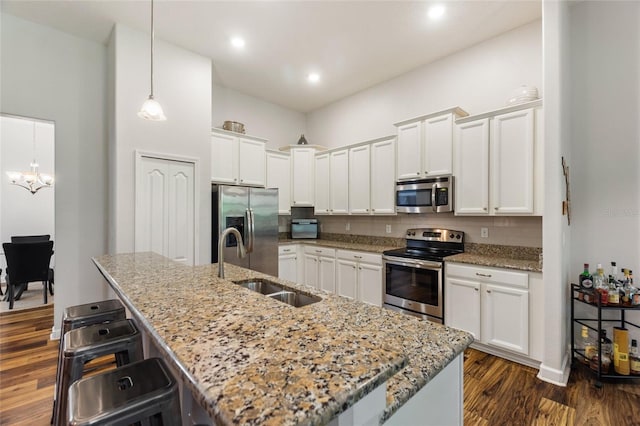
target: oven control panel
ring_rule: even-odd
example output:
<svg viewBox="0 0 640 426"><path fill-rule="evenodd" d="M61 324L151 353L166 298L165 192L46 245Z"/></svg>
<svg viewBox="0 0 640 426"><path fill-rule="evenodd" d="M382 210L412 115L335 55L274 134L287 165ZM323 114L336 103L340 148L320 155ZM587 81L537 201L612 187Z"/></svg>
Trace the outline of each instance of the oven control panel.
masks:
<svg viewBox="0 0 640 426"><path fill-rule="evenodd" d="M413 240L435 241L444 242L455 242L462 243L464 238L464 232L460 231L443 229L423 228L416 228L412 229L408 229L406 233L406 238Z"/></svg>

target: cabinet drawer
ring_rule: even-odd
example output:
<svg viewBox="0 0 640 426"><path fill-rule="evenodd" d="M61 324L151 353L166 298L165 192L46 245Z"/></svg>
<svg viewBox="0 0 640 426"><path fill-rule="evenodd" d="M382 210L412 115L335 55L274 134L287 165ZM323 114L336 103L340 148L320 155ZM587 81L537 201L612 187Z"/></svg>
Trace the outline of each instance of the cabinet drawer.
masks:
<svg viewBox="0 0 640 426"><path fill-rule="evenodd" d="M331 248L323 247L319 247L315 246L305 245L304 250L304 254L309 254L323 256L335 257L335 249Z"/></svg>
<svg viewBox="0 0 640 426"><path fill-rule="evenodd" d="M295 254L297 251L297 246L295 245L282 245L278 247L278 255Z"/></svg>
<svg viewBox="0 0 640 426"><path fill-rule="evenodd" d="M337 250L336 257L340 259L358 262L362 262L374 264L381 265L382 263L381 255L373 253L352 251L346 250Z"/></svg>
<svg viewBox="0 0 640 426"><path fill-rule="evenodd" d="M446 263L446 275L469 279L477 281L492 283L498 283L520 288L528 288L528 282L529 278L528 273L522 272L518 272L495 268L489 268L466 265Z"/></svg>

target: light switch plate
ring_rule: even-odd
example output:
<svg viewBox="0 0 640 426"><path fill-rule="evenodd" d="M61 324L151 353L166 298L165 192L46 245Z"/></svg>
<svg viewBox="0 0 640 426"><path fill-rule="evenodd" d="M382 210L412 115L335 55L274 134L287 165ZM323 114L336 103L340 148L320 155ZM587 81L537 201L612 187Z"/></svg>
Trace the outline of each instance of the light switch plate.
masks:
<svg viewBox="0 0 640 426"><path fill-rule="evenodd" d="M386 233L389 234L393 231L391 231L391 226L392 225L388 224L386 226Z"/></svg>
<svg viewBox="0 0 640 426"><path fill-rule="evenodd" d="M347 231L351 230L350 229L350 222L346 222L345 229Z"/></svg>
<svg viewBox="0 0 640 426"><path fill-rule="evenodd" d="M481 237L484 238L488 238L489 234L488 229L489 228L483 227L481 229Z"/></svg>

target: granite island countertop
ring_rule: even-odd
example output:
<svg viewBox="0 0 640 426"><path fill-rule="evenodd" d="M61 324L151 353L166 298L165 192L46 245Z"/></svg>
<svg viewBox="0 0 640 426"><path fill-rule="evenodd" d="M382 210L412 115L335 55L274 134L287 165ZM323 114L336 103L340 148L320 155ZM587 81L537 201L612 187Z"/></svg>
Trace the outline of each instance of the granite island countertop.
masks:
<svg viewBox="0 0 640 426"><path fill-rule="evenodd" d="M173 364L202 407L220 424L325 424L382 383L387 382L387 404L381 423L387 419L472 342L471 334L391 311L368 305L225 263L227 279L217 279L217 265L186 266L152 253L102 255L94 261L111 286L139 322L146 333L164 350L167 361ZM299 290L321 296L323 301L297 309L229 282L251 277L267 277Z"/></svg>

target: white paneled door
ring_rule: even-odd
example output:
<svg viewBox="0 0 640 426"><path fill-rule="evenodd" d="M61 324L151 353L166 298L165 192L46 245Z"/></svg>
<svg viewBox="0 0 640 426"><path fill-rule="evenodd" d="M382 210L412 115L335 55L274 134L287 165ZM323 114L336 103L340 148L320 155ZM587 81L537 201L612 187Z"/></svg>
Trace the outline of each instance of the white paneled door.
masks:
<svg viewBox="0 0 640 426"><path fill-rule="evenodd" d="M176 161L145 156L140 156L137 162L135 226L135 252L151 251L188 265L194 265L194 164L189 162Z"/></svg>

